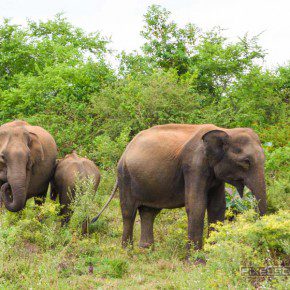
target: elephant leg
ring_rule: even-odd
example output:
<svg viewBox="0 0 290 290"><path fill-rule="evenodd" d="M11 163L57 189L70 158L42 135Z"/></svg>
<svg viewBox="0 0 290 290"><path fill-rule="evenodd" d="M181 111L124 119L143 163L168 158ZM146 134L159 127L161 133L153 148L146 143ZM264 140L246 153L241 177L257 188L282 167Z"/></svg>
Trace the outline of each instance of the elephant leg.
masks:
<svg viewBox="0 0 290 290"><path fill-rule="evenodd" d="M130 178L127 176L122 178L119 183L120 195L120 201L123 223L123 227L122 244L123 248L127 247L129 245L133 245L133 230L137 209L137 205L135 200L131 195L131 183Z"/></svg>
<svg viewBox="0 0 290 290"><path fill-rule="evenodd" d="M68 204L61 204L61 208L60 212L61 218L61 225L63 226L65 225L70 221L71 215L72 214Z"/></svg>
<svg viewBox="0 0 290 290"><path fill-rule="evenodd" d="M225 193L225 186L224 182L217 186L212 188L208 191L208 196L207 211L209 228L209 232L214 229L210 226L210 225L219 221L224 221L225 215L226 206Z"/></svg>
<svg viewBox="0 0 290 290"><path fill-rule="evenodd" d="M157 215L160 211L160 209L157 209L144 206L142 206L138 208L141 220L141 237L139 245L140 247L147 248L151 246L154 242L153 227L154 220Z"/></svg>
<svg viewBox="0 0 290 290"><path fill-rule="evenodd" d="M122 245L124 248L128 246L133 244L133 228L136 215L136 208L133 206L129 207L124 207L122 208L123 226Z"/></svg>
<svg viewBox="0 0 290 290"><path fill-rule="evenodd" d="M204 220L207 202L206 186L207 182L207 178L203 176L203 172L198 172L189 170L184 173L185 181L185 206L188 219L188 231L187 258L191 257L190 256L190 249L192 245L196 251L202 249L203 236Z"/></svg>
<svg viewBox="0 0 290 290"><path fill-rule="evenodd" d="M36 197L34 197L34 201L36 205L40 206L44 204L46 197L46 195L39 195Z"/></svg>
<svg viewBox="0 0 290 290"><path fill-rule="evenodd" d="M48 188L48 184L45 189L38 195L35 198L34 196L34 201L36 205L40 206L44 204L46 197Z"/></svg>
<svg viewBox="0 0 290 290"><path fill-rule="evenodd" d="M2 192L0 190L0 210L2 208L3 204ZM0 189L4 183L5 182L0 181Z"/></svg>

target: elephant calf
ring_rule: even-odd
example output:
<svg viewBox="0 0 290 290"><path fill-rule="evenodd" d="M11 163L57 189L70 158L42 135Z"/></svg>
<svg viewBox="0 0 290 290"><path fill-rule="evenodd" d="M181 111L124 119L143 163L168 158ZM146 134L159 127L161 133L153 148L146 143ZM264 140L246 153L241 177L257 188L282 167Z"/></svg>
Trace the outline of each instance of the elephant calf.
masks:
<svg viewBox="0 0 290 290"><path fill-rule="evenodd" d="M59 201L61 205L62 225L63 225L69 221L72 213L69 207L72 200L75 196L76 182L80 179L93 178L94 182L94 189L97 190L100 180L100 174L99 170L95 164L91 161L86 158L79 157L74 151L72 154L68 154L62 159L57 161L57 163L54 176L51 183L51 199L55 201L58 193L59 195ZM87 221L85 221L82 226L82 232L84 235L87 231Z"/></svg>

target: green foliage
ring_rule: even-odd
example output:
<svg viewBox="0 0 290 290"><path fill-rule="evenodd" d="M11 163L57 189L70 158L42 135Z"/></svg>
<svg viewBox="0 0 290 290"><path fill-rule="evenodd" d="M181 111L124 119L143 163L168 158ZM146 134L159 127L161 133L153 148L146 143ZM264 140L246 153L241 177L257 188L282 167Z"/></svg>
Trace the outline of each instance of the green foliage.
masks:
<svg viewBox="0 0 290 290"><path fill-rule="evenodd" d="M109 259L105 259L101 262L100 273L102 277L121 278L127 273L128 269L128 262L124 260L120 259L112 259L114 260Z"/></svg>
<svg viewBox="0 0 290 290"><path fill-rule="evenodd" d="M237 220L238 221L216 226L216 231L211 234L205 246L205 250L208 261L207 267L204 271L212 277L208 283L213 286L222 285L226 286L227 281L231 281L232 286L236 285L240 287L240 282L246 288L257 286L257 281L252 280L253 286L241 274L240 269L241 265L246 266L260 267L271 266L280 266L282 261L286 262L289 254L290 225L289 218L289 211L280 211L275 215L266 216L259 219L254 211L250 210L244 214L238 216ZM276 285L288 284L286 277L274 277L272 280L266 277L259 283L260 287L271 288Z"/></svg>
<svg viewBox="0 0 290 290"><path fill-rule="evenodd" d="M290 177L289 170L284 173L282 173L278 176L273 179L269 178L267 194L268 207L268 211L270 212L274 212L280 209L289 209L290 205L290 192L289 181Z"/></svg>
<svg viewBox="0 0 290 290"><path fill-rule="evenodd" d="M230 211L229 215L233 213L241 213L247 210L257 208L257 204L256 200L253 195L248 189L244 190L245 191L242 199L236 189L230 188L226 188L226 208Z"/></svg>
<svg viewBox="0 0 290 290"><path fill-rule="evenodd" d="M290 147L288 146L284 146L286 147L279 147L275 149L270 150L266 150L267 159L266 164L266 170L273 172L271 173L278 172L282 168L287 169L285 168L289 165L290 159Z"/></svg>
<svg viewBox="0 0 290 290"><path fill-rule="evenodd" d="M175 23L169 21L170 12L165 9L153 4L148 10L144 17L146 23L141 34L146 41L142 48L146 56L149 56L149 61L165 69L174 68L181 74L186 73L188 69L190 58L189 54L192 50L192 46L196 41L195 37L196 27L192 25L188 25L185 29L179 29Z"/></svg>
<svg viewBox="0 0 290 290"><path fill-rule="evenodd" d="M45 22L28 21L26 27L13 25L6 19L0 26L0 124L15 119L22 119L45 128L54 136L58 145L60 157L74 150L96 162L101 167L102 179L96 195L89 180L77 185L77 195L73 205L74 213L68 227L60 228L59 204L49 201L39 208L30 199L22 213L12 213L2 209L0 213L0 259L5 262L0 264L0 287L6 289L23 288L42 289L115 288L173 289L254 288L287 288L289 281L280 276L269 279L251 280L241 276L240 267L247 265L261 266L278 265L289 255L289 125L290 65L268 70L257 64L265 56L257 37L250 39L246 36L232 43L225 38L220 27L206 32L190 23L181 28L170 18L170 12L153 4L144 15L145 24L141 34L145 40L140 52L121 52L118 57L119 66L116 71L109 65L106 56L115 57L107 48L108 40L98 33L88 34L72 25L61 14ZM152 126L166 123L211 123L226 127L251 127L258 133L266 154L266 171L268 210L271 215L258 219L252 209L257 205L248 191L242 200L237 196L238 192L227 193L228 217L234 212L240 212L234 222L219 226L206 242L205 251L193 253L193 257L207 257L208 263L204 268L184 264L187 224L187 216L183 209L165 210L157 217L155 225L155 251L146 251L136 247L127 251L121 249L122 222L118 199L113 199L102 218L89 228L90 236L80 237L80 226L84 219L95 216L107 199L115 182L115 172L117 163L128 142L139 132ZM137 219L135 240L140 236L139 217Z"/></svg>
<svg viewBox="0 0 290 290"><path fill-rule="evenodd" d="M96 206L100 203L99 198L95 191L94 186L94 180L89 178L85 179L78 179L76 183L75 193L74 197L70 195L71 201L70 208L73 212L69 224L72 229L77 232L80 232L83 222L90 221L93 217L95 213Z"/></svg>
<svg viewBox="0 0 290 290"><path fill-rule="evenodd" d="M52 20L45 22L41 22L28 21L27 29L22 27L10 24L9 20L5 20L0 27L0 72L1 78L0 87L7 89L18 82L14 79L19 74L27 74L35 76L42 72L45 68L57 65L64 64L69 67L75 67L84 62L86 59L91 58L102 60L106 51L106 44L109 42L103 38L97 33L87 35L79 28L73 27L60 13Z"/></svg>
<svg viewBox="0 0 290 290"><path fill-rule="evenodd" d="M227 287L243 289L254 289L258 287L283 289L285 287L289 286L289 281L286 277L256 278L248 278L242 275L240 268L242 266L250 266L254 267L267 266L279 266L282 260L287 261L287 253L289 253L289 211L281 211L276 215L271 215L259 219L254 211L250 210L239 216L236 221L227 223L223 225L217 225L215 230L206 241L204 253L198 255L207 257L207 264L205 267L191 268L188 270L182 268L182 272L178 269L172 272L173 287L185 289L189 288L204 289L229 289ZM182 279L178 279L178 275L182 275Z"/></svg>
<svg viewBox="0 0 290 290"><path fill-rule="evenodd" d="M145 24L141 34L146 41L142 48L145 56L153 67L158 67L167 70L174 67L180 76L188 72L197 75L197 89L199 93L207 94L215 99L220 98L233 81L238 79L253 67L255 59L264 58L264 53L257 41L257 36L250 40L246 35L236 43L229 43L222 35L222 31L219 27L207 32L203 32L193 24L189 23L183 28L179 28L176 23L169 20L170 12L164 8L157 5L152 5L144 16ZM213 98L208 98L208 101L212 102ZM136 59L140 60L140 56Z"/></svg>
<svg viewBox="0 0 290 290"><path fill-rule="evenodd" d="M289 145L287 146L275 148L272 143L268 143L268 146L265 146L266 160L265 166L267 175L266 176L268 183L267 197L268 205L268 212L274 212L280 209L289 209L290 203L290 193L289 182L290 176L289 169Z"/></svg>
<svg viewBox="0 0 290 290"><path fill-rule="evenodd" d="M290 249L289 245L290 237L290 211L280 211L275 215L264 216L259 220L256 211L251 210L241 215L239 215L236 223L228 223L224 225L217 225L216 228L217 231L212 233L207 243L206 250L212 251L212 254L221 247L226 244L236 247L236 245L241 244L241 248L242 250L242 245L250 248L252 253L246 253L247 249L245 252L245 256L241 255L242 263L246 266L254 265L258 262L262 262L266 255L271 257L273 263L277 259L285 258L286 259ZM254 261L256 257L258 261Z"/></svg>
<svg viewBox="0 0 290 290"><path fill-rule="evenodd" d="M180 80L175 70L165 71L156 71L151 75L146 77L141 75L135 78L128 78L119 80L114 87L108 87L99 94L92 98L92 110L94 118L99 125L99 129L114 137L126 127L131 129L131 137L140 131L154 125L168 123L181 122L188 122L189 119L195 118L195 114L199 114L195 110L199 96L193 92L190 84L191 78L185 78Z"/></svg>
<svg viewBox="0 0 290 290"><path fill-rule="evenodd" d="M1 232L2 243L3 242L15 247L26 243L31 244L35 247L40 247L44 249L52 248L60 244L65 245L71 235L67 231L63 231L61 235L55 236L55 231L59 230L60 226L58 222L59 205L51 202L46 203L45 207L34 206L32 202L29 202L24 210L16 214L6 211L2 212L1 217L1 223L4 228Z"/></svg>

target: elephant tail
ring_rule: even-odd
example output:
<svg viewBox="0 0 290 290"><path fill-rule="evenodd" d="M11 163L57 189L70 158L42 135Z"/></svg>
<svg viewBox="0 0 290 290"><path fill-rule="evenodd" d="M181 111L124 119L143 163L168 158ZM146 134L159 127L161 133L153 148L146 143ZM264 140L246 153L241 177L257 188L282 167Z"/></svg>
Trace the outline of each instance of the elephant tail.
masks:
<svg viewBox="0 0 290 290"><path fill-rule="evenodd" d="M93 223L97 221L100 216L107 207L113 198L118 188L118 181L116 181L114 187L110 196L108 200L101 210L96 217L94 217L91 221L91 223Z"/></svg>

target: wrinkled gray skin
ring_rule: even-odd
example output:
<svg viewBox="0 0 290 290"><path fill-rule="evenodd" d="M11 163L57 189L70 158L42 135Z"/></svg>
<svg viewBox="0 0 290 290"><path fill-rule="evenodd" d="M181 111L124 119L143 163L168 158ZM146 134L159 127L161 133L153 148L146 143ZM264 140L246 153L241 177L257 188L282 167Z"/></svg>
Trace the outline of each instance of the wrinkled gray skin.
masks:
<svg viewBox="0 0 290 290"><path fill-rule="evenodd" d="M258 136L250 128L223 129L210 124L202 125L169 124L153 127L141 132L129 143L118 164L118 185L120 189L120 198L123 221L123 233L122 242L124 246L132 242L133 225L138 208L141 219L141 232L140 247L149 247L153 242L153 223L156 216L163 208L171 209L185 206L188 218L188 250L193 243L195 249L201 249L205 214L207 210L209 224L224 220L226 206L225 199L225 182L234 185L242 196L244 185L251 190L258 201L259 212L262 216L266 211L266 194L264 172L264 154Z"/></svg>
<svg viewBox="0 0 290 290"><path fill-rule="evenodd" d="M62 226L69 221L72 213L69 208L71 202L71 198L74 198L75 194L75 188L76 184L79 179L93 178L94 182L94 187L95 191L96 191L100 182L100 173L98 168L93 162L86 158L79 157L74 151L72 154L68 154L62 159L57 161L57 164L54 176L51 183L51 199L56 200L58 194L59 196L59 201L61 205L61 210L60 214L63 216L62 222ZM83 234L87 233L88 224L86 220L82 226L82 232Z"/></svg>
<svg viewBox="0 0 290 290"><path fill-rule="evenodd" d="M6 208L10 211L15 212L22 210L25 206L27 199L34 197L37 204L43 204L46 195L48 186L54 170L57 153L57 146L52 136L47 131L40 127L30 125L24 121L14 121L5 124L0 127L0 189L1 196Z"/></svg>

